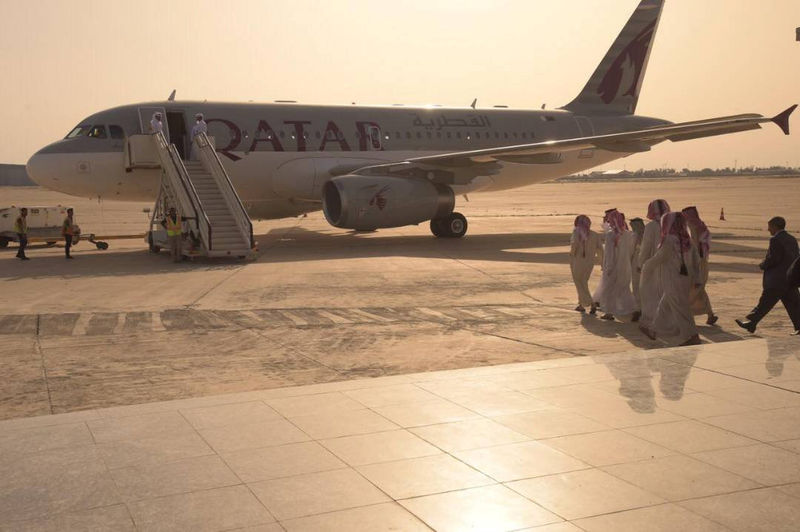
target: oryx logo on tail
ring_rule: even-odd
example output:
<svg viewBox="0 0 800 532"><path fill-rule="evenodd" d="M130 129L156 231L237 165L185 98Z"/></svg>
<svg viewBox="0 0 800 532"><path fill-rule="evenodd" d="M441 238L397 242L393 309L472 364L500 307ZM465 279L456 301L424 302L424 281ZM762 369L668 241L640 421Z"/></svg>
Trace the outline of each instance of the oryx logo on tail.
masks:
<svg viewBox="0 0 800 532"><path fill-rule="evenodd" d="M597 92L606 104L612 103L617 98L624 81L627 87L622 96L635 96L639 81L642 74L655 28L656 22L654 21L643 30L634 40L630 42L614 61L597 88Z"/></svg>

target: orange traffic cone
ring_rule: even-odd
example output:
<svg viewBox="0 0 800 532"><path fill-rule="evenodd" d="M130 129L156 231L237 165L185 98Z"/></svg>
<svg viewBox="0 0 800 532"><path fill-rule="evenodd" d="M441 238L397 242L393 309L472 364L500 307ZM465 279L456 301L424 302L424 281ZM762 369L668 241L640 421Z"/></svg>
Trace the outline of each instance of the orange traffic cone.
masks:
<svg viewBox="0 0 800 532"><path fill-rule="evenodd" d="M720 214L720 221L724 221L726 220L724 212L724 208L722 208Z"/></svg>

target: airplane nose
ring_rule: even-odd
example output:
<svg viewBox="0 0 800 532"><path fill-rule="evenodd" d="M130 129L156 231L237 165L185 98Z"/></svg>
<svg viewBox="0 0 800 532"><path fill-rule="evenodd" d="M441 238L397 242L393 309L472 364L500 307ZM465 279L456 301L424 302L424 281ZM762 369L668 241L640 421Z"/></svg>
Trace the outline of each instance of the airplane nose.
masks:
<svg viewBox="0 0 800 532"><path fill-rule="evenodd" d="M41 152L44 150L40 150L30 157L25 166L28 177L38 185L42 186L46 186L50 185L54 177L51 166L52 166L51 161L47 161L48 157Z"/></svg>

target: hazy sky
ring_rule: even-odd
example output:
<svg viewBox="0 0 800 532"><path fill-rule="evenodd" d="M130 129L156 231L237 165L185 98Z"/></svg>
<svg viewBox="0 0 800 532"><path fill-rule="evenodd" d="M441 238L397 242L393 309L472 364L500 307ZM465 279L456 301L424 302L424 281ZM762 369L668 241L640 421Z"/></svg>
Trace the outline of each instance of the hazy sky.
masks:
<svg viewBox="0 0 800 532"><path fill-rule="evenodd" d="M438 104L466 106L477 96L479 105L505 104L515 108L557 107L568 102L578 93L638 3L634 0L312 0L137 0L133 2L102 0L0 0L0 119L3 123L0 162L22 163L40 147L63 136L85 116L111 106L166 98L174 87L180 99L263 101L293 99L309 103ZM800 26L800 0L667 0L637 111L677 122L753 111L771 116L800 100L800 44L794 41L795 26ZM798 135L785 138L776 127L719 138L664 145L616 163L613 167L708 166L800 164L800 111L791 121Z"/></svg>

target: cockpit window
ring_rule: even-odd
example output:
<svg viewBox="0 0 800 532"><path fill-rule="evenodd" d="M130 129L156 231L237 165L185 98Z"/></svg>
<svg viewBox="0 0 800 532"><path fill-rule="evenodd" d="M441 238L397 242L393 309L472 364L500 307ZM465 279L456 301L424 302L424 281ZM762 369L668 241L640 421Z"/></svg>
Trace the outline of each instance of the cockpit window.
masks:
<svg viewBox="0 0 800 532"><path fill-rule="evenodd" d="M112 139L124 139L125 135L123 130L120 126L116 125L110 125L109 128L110 135Z"/></svg>
<svg viewBox="0 0 800 532"><path fill-rule="evenodd" d="M87 136L95 138L103 138L101 139L107 138L107 134L106 129L104 125L95 125L91 127L91 128Z"/></svg>
<svg viewBox="0 0 800 532"><path fill-rule="evenodd" d="M88 125L79 125L74 128L65 138L69 139L70 138L74 138L88 135L89 131L91 130L92 126Z"/></svg>

